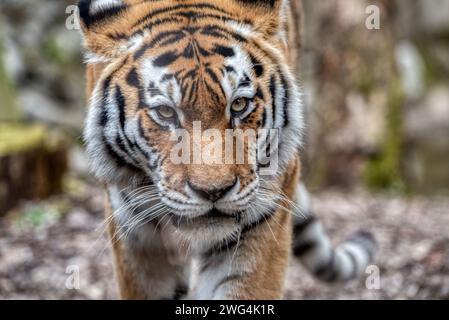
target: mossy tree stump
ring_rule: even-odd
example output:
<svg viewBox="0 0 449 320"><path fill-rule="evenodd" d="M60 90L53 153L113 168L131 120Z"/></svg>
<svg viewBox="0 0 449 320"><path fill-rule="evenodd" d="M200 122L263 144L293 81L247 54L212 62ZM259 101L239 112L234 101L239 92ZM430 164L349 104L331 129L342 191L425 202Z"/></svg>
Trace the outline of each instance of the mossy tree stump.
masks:
<svg viewBox="0 0 449 320"><path fill-rule="evenodd" d="M41 199L62 192L62 184L63 176L67 168L67 150L63 141L56 133L51 132L43 126L37 125L28 125L5 123L0 123L0 216L18 204L20 200L26 200Z"/></svg>

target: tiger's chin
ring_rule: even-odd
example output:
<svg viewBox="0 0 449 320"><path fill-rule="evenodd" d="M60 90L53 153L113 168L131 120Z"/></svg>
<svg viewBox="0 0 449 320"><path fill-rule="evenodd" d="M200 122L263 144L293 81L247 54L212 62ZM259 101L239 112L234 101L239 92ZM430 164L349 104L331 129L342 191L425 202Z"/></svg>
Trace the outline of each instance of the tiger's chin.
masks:
<svg viewBox="0 0 449 320"><path fill-rule="evenodd" d="M174 214L171 215L172 228L178 239L190 243L193 247L202 248L206 248L213 244L224 242L234 237L238 237L241 227L240 223L241 213L231 214L224 213L214 209L205 214L192 218L187 217Z"/></svg>

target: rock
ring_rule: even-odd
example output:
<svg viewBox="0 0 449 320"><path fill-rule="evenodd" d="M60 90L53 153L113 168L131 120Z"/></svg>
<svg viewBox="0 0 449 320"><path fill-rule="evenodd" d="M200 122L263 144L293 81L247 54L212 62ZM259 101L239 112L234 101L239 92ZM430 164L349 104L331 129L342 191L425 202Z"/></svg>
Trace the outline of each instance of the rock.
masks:
<svg viewBox="0 0 449 320"><path fill-rule="evenodd" d="M418 20L420 25L423 30L429 33L444 33L449 31L449 2L445 0L434 0L430 1L426 0L419 0L418 4L419 20Z"/></svg>
<svg viewBox="0 0 449 320"><path fill-rule="evenodd" d="M14 42L7 35L3 35L3 38L0 34L0 40L3 39L3 46L4 50L3 55L3 61L2 61L8 76L12 81L17 82L19 81L25 70L25 65L23 59L22 53Z"/></svg>
<svg viewBox="0 0 449 320"><path fill-rule="evenodd" d="M407 99L414 101L421 97L422 97L425 88L424 79L425 66L423 60L419 51L412 42L404 40L396 46L396 59L402 82L403 89Z"/></svg>
<svg viewBox="0 0 449 320"><path fill-rule="evenodd" d="M422 102L417 106L408 111L405 118L405 128L407 136L410 140L417 141L422 141L427 144L437 145L449 148L447 144L449 135L449 83L438 85L431 89Z"/></svg>
<svg viewBox="0 0 449 320"><path fill-rule="evenodd" d="M36 88L28 88L20 91L18 98L19 103L26 115L32 119L46 123L54 123L71 128L79 128L79 127L83 120L84 112L73 108L73 109L64 110L58 103L50 97L42 93L43 90Z"/></svg>

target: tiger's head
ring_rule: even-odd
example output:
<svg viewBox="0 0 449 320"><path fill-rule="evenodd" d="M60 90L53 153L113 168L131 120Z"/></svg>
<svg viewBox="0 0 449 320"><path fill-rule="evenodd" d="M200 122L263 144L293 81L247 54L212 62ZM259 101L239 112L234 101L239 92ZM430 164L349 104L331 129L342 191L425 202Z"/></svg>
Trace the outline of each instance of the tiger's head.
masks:
<svg viewBox="0 0 449 320"><path fill-rule="evenodd" d="M279 177L296 156L301 143L302 122L302 107L299 89L290 68L286 34L286 7L289 1L197 0L80 0L79 7L86 57L93 83L85 126L85 138L93 172L108 185L116 185L121 188L132 185L136 188L152 184L165 209L178 221L205 221L209 227L212 220L229 223L230 227L243 221L255 221L276 203L275 189L279 187ZM233 140L232 162L225 161L228 146L224 142L229 131L256 132L256 140L244 136L241 140L246 160L237 164L235 152L238 138ZM262 175L261 171L266 165L258 155L269 147L270 154L277 154L276 170L270 175ZM189 161L174 161L172 156L178 154L180 143ZM211 149L223 152L221 161L203 161L211 158ZM182 139L173 136L180 132L187 133Z"/></svg>

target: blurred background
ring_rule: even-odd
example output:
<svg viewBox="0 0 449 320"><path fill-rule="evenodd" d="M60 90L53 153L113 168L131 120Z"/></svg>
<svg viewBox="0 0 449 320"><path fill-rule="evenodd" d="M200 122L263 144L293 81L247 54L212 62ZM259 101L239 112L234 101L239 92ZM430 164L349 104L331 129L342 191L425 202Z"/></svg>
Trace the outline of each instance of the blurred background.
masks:
<svg viewBox="0 0 449 320"><path fill-rule="evenodd" d="M312 205L336 243L358 228L371 229L379 240L380 250L376 264L380 269L380 288L366 288L365 279L345 285L329 287L312 280L294 260L287 280L286 299L328 299L449 299L449 0L305 0L305 30L299 79L304 89L307 112L307 142L304 151L304 178L312 193ZM0 298L43 299L109 299L117 297L103 221L103 190L89 174L83 150L81 134L85 109L84 96L85 82L79 32L66 27L74 1L35 0L0 0ZM366 28L368 5L376 5L380 10L380 30Z"/></svg>

